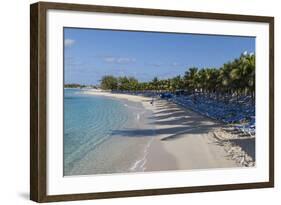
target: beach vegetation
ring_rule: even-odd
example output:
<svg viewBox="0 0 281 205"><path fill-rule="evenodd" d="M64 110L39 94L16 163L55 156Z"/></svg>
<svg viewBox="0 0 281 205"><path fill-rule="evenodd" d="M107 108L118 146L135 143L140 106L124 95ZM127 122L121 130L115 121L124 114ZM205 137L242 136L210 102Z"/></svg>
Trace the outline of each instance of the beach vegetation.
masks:
<svg viewBox="0 0 281 205"><path fill-rule="evenodd" d="M150 92L168 92L175 93L179 91L189 94L193 94L195 101L197 95L203 95L218 100L222 100L227 102L235 96L237 100L242 96L251 96L252 102L254 102L255 96L255 55L253 54L243 53L237 58L224 64L224 65L218 68L213 67L209 68L202 68L194 67L188 68L184 74L174 77L166 79L161 79L154 77L151 81L143 82L138 81L135 77L123 76L115 77L111 75L103 76L100 85L102 89L115 91Z"/></svg>
<svg viewBox="0 0 281 205"><path fill-rule="evenodd" d="M115 77L111 75L105 75L107 76L103 76L101 80L101 84L100 85L102 89L107 90L116 90L118 86L118 79Z"/></svg>
<svg viewBox="0 0 281 205"><path fill-rule="evenodd" d="M83 85L75 83L70 83L72 84L65 84L64 87L67 88L83 88L87 86L85 85Z"/></svg>

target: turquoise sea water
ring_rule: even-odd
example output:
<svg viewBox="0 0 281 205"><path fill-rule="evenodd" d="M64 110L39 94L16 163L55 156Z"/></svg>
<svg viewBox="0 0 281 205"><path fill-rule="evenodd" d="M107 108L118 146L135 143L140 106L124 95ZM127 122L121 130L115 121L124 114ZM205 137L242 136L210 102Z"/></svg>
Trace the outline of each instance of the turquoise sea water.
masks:
<svg viewBox="0 0 281 205"><path fill-rule="evenodd" d="M84 94L82 90L78 89L64 89L64 143L64 175L74 175L99 174L121 172L126 172L132 169L138 169L137 165L142 164L141 160L145 154L145 149L149 141L141 136L138 140L134 139L129 135L117 134L121 131L135 130L140 129L140 126L145 124L144 120L149 113L142 108L141 104L132 103L124 100L120 100L111 98ZM132 148L135 150L132 154Z"/></svg>

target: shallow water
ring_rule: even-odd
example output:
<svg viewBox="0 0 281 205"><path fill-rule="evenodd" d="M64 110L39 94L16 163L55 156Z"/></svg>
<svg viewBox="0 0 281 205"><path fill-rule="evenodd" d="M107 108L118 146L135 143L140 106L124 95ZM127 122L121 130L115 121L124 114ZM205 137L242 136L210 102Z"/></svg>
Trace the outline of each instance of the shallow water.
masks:
<svg viewBox="0 0 281 205"><path fill-rule="evenodd" d="M118 99L84 94L80 89L65 89L64 96L64 176L76 175L99 174L127 172L143 171L146 159L145 158L148 146L150 145L153 134L153 123L147 119L152 115L150 111L144 109L141 103L135 103ZM133 133L138 133L143 130L149 130L143 135L136 135Z"/></svg>

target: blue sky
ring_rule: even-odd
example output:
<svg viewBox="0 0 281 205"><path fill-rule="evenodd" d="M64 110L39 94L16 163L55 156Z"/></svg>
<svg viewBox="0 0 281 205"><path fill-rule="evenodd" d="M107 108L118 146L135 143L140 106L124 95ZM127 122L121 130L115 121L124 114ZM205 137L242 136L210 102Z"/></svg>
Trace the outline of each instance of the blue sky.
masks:
<svg viewBox="0 0 281 205"><path fill-rule="evenodd" d="M146 32L118 31L90 29L64 28L64 67L65 83L95 84L99 84L99 81L103 75L125 76L133 76L142 81L147 81L156 76L160 79L172 77L182 74L190 67L196 67L200 68L207 67L220 67L226 62L238 57L245 51L250 53L255 52L255 37L248 37L205 35Z"/></svg>

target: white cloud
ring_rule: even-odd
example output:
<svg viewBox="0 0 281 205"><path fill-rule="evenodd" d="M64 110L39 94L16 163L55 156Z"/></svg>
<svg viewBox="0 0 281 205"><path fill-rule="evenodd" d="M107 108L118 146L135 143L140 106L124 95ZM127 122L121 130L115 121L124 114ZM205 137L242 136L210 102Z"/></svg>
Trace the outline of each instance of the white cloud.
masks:
<svg viewBox="0 0 281 205"><path fill-rule="evenodd" d="M136 59L134 58L122 57L118 57L106 56L108 57L104 57L103 60L108 63L124 64L132 63L136 62Z"/></svg>
<svg viewBox="0 0 281 205"><path fill-rule="evenodd" d="M163 65L164 64L158 63L147 63L147 65L155 67L159 67Z"/></svg>
<svg viewBox="0 0 281 205"><path fill-rule="evenodd" d="M171 65L175 67L182 66L182 64L177 62L173 62Z"/></svg>
<svg viewBox="0 0 281 205"><path fill-rule="evenodd" d="M134 62L137 60L134 58L121 58L123 57L117 59L118 64L119 63L129 63Z"/></svg>
<svg viewBox="0 0 281 205"><path fill-rule="evenodd" d="M112 63L116 61L116 58L114 57L105 57L103 60L108 63Z"/></svg>
<svg viewBox="0 0 281 205"><path fill-rule="evenodd" d="M174 66L172 67L178 67L182 66L182 64L177 62L168 63L164 62L166 63L153 62L155 63L145 63L148 65L154 67L165 67L163 66L168 67Z"/></svg>
<svg viewBox="0 0 281 205"><path fill-rule="evenodd" d="M71 47L75 42L75 40L71 39L65 39L64 42L64 46L67 47Z"/></svg>

